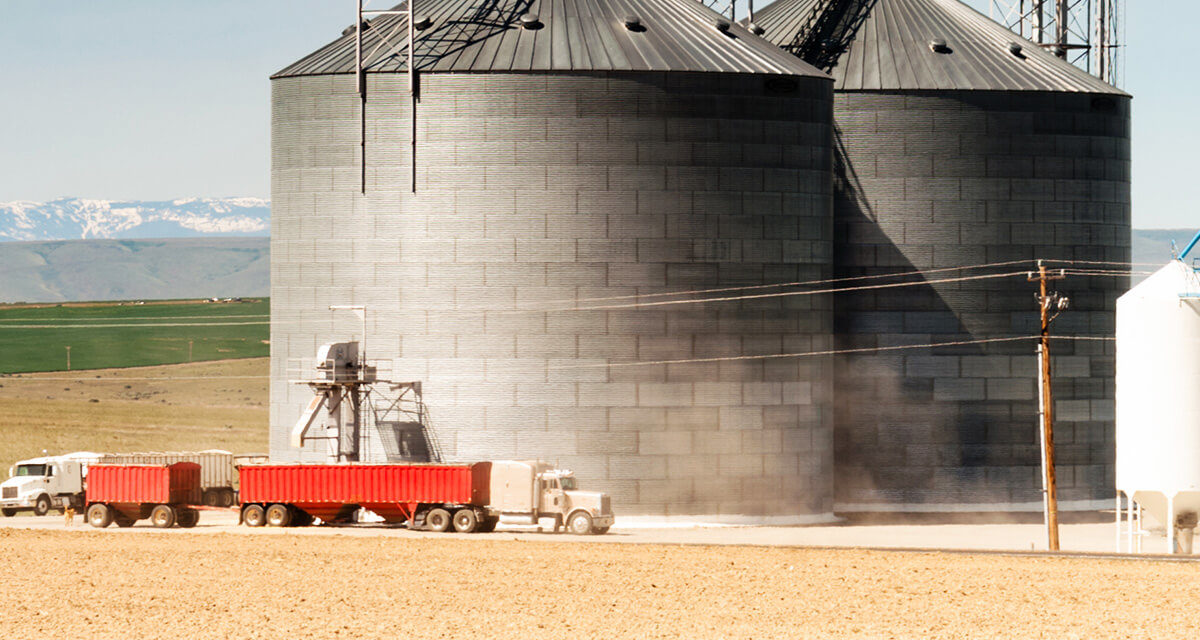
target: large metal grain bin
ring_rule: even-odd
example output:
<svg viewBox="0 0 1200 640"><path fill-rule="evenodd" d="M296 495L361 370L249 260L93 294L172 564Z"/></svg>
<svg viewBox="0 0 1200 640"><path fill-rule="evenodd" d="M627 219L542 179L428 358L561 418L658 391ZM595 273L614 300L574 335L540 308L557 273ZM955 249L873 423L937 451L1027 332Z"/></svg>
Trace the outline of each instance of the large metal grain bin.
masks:
<svg viewBox="0 0 1200 640"><path fill-rule="evenodd" d="M584 485L611 493L622 513L639 515L818 518L832 507L831 364L819 358L759 358L772 355L825 350L831 345L832 308L827 296L807 296L646 306L642 305L767 291L737 288L822 279L831 274L831 83L828 77L691 0L586 1L432 0L418 4L416 57L418 100L411 108L404 17L378 17L364 31L365 103L356 88L354 30L272 77L272 320L271 455L274 460L322 460L320 449L290 450L287 434L312 393L289 382L288 363L314 354L320 344L361 335L358 318L329 310L330 305L365 305L369 358L390 358L392 379L423 381L430 426L446 460L540 458L574 470Z"/></svg>
<svg viewBox="0 0 1200 640"><path fill-rule="evenodd" d="M921 270L926 281L1031 269L1033 259L1082 261L1093 268L1121 269L1130 258L1130 97L1012 34L957 0L875 0L851 5L867 9L863 22L845 21L836 41L821 42L824 51L834 51L836 141L835 272L842 278ZM836 363L836 501L838 510L1040 509L1041 502L1033 341L1023 341L842 356ZM839 348L873 348L1036 335L1038 328L1033 285L1022 275L853 292L835 297L835 326ZM1113 494L1113 349L1110 341L1055 341L1054 357L1059 496L1064 506L1091 506ZM1071 277L1053 286L1071 299L1071 308L1055 321L1052 333L1103 338L1113 336L1115 297L1128 286L1127 277ZM772 42L795 49L797 35L809 28L815 0L780 0L756 13L755 20ZM948 267L997 266L956 271ZM885 279L846 284L881 284Z"/></svg>

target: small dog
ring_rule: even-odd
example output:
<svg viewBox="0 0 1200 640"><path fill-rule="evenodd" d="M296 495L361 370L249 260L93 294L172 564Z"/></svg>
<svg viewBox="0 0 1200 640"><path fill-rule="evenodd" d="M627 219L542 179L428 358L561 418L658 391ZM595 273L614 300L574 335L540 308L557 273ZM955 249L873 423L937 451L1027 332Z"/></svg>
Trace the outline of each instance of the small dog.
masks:
<svg viewBox="0 0 1200 640"><path fill-rule="evenodd" d="M64 518L66 526L72 526L74 522L74 518L76 514L76 512L74 508L68 505L63 511Z"/></svg>

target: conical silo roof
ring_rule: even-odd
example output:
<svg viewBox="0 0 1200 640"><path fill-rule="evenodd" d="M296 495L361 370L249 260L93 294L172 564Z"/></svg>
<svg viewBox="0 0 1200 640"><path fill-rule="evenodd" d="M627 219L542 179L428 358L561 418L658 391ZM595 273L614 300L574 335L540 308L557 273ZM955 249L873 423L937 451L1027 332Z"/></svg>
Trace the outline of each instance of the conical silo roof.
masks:
<svg viewBox="0 0 1200 640"><path fill-rule="evenodd" d="M873 6L832 69L836 90L977 90L1078 92L1123 95L1127 94L1022 38L958 0L866 0ZM808 22L818 0L779 0L755 13L755 24L765 29L764 38L785 47ZM939 53L930 46L934 39L946 43Z"/></svg>
<svg viewBox="0 0 1200 640"><path fill-rule="evenodd" d="M417 32L416 67L421 72L542 72L659 71L752 73L828 77L822 72L734 24L694 0L416 0L417 25L428 19L429 25ZM371 21L363 37L364 66L368 72L395 72L407 69L407 20L401 16L384 16ZM355 73L355 38L352 29L347 34L277 73L274 77ZM403 11L405 2L395 8Z"/></svg>

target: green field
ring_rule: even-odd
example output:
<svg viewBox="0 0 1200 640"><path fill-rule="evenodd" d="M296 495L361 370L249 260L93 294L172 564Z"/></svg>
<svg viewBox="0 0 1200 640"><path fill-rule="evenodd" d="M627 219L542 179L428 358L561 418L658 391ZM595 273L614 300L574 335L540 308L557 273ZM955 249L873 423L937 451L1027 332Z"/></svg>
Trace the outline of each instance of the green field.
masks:
<svg viewBox="0 0 1200 640"><path fill-rule="evenodd" d="M269 300L255 299L242 302L214 303L191 301L157 301L144 304L106 303L35 306L0 306L0 373L68 370L68 346L71 369L94 369L168 364L266 356L269 352Z"/></svg>

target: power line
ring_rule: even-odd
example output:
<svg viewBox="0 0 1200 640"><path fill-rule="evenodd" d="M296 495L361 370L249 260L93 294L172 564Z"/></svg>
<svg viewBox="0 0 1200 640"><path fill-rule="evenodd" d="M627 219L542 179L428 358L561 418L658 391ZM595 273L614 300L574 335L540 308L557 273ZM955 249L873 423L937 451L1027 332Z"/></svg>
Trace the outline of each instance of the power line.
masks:
<svg viewBox="0 0 1200 640"><path fill-rule="evenodd" d="M895 278L941 272L1007 266L1034 262L1031 260L1015 260L1010 261L931 269L902 271L885 274L881 274L777 283L667 292L632 294L617 296L571 299L551 300L546 303L565 302L589 302L700 294L755 290L778 287L802 286L887 278Z"/></svg>
<svg viewBox="0 0 1200 640"><path fill-rule="evenodd" d="M724 297L622 304L616 305L603 305L591 307L544 309L540 311L583 311L634 308L736 301L797 296L802 296L899 287L906 287L999 278L1005 277L1024 276L1027 271L990 274L908 282L824 289Z"/></svg>

